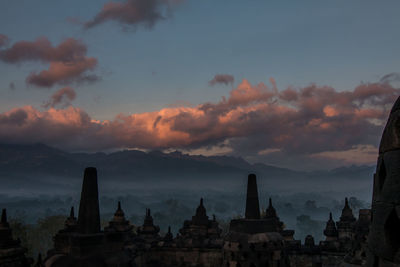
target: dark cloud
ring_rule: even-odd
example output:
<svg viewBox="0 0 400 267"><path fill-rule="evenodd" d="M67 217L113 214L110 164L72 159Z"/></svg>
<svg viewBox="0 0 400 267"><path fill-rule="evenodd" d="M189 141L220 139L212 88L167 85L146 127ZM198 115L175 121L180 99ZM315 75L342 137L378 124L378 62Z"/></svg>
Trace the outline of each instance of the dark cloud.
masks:
<svg viewBox="0 0 400 267"><path fill-rule="evenodd" d="M9 87L10 90L15 90L16 88L15 83L14 82L10 82Z"/></svg>
<svg viewBox="0 0 400 267"><path fill-rule="evenodd" d="M84 23L84 28L91 28L108 21L114 21L126 26L137 26L141 25L148 28L152 28L158 21L166 19L170 11L171 5L182 1L160 0L127 0L120 2L107 2L98 14L91 20Z"/></svg>
<svg viewBox="0 0 400 267"><path fill-rule="evenodd" d="M6 49L0 50L0 60L10 64L15 63L19 63L29 61L39 61L50 64L49 69L38 72L32 72L26 79L26 83L40 87L51 87L57 84L69 84L74 82L78 83L83 82L92 82L97 81L100 77L87 72L94 70L97 65L97 59L92 57L87 57L87 46L80 41L72 38L68 38L57 46L53 46L47 38L42 37L32 41L20 41L13 44L10 48Z"/></svg>
<svg viewBox="0 0 400 267"><path fill-rule="evenodd" d="M0 34L0 47L5 46L8 44L9 40L9 39L6 35L2 34Z"/></svg>
<svg viewBox="0 0 400 267"><path fill-rule="evenodd" d="M34 60L46 62L72 62L84 59L87 52L87 47L82 42L72 38L67 39L55 47L51 43L48 39L44 37L40 37L33 41L20 41L13 44L10 48L6 49L0 51L0 59L5 62L10 63L16 63L26 61L34 61Z"/></svg>
<svg viewBox="0 0 400 267"><path fill-rule="evenodd" d="M54 107L58 105L65 106L63 107L71 105L71 103L76 97L76 93L74 89L70 87L64 87L59 90L53 94L48 102L43 105L43 106L47 108L50 107Z"/></svg>
<svg viewBox="0 0 400 267"><path fill-rule="evenodd" d="M24 124L26 119L27 119L28 115L26 111L22 109L16 109L4 114L0 114L0 125L13 126L20 126Z"/></svg>
<svg viewBox="0 0 400 267"><path fill-rule="evenodd" d="M213 79L209 81L209 85L213 86L217 84L223 84L227 85L231 84L232 85L234 81L234 76L227 74L216 74Z"/></svg>
<svg viewBox="0 0 400 267"><path fill-rule="evenodd" d="M393 73L388 74L383 76L380 80L381 83L386 83L390 84L395 83L400 83L400 73L393 72Z"/></svg>

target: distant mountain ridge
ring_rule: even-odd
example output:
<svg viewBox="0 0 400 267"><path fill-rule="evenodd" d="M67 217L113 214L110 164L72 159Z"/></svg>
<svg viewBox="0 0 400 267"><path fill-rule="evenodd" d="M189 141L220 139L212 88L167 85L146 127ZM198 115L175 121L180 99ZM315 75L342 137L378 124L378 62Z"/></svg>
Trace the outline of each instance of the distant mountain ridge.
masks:
<svg viewBox="0 0 400 267"><path fill-rule="evenodd" d="M360 181L370 181L375 166L354 166L338 168L333 170L310 172L297 171L268 165L260 163L252 164L239 157L190 155L179 152L164 153L159 151L146 152L135 150L126 150L109 153L69 153L43 144L23 145L0 144L0 181L11 184L18 182L20 187L33 181L38 184L66 182L81 179L83 169L88 166L93 166L97 168L102 180L110 183L123 185L132 182L149 184L154 183L154 187L167 183L183 187L188 184L200 187L206 184L222 188L229 184L242 183L248 173L255 173L264 179L259 182L270 190L283 190L292 188L311 187L316 189L324 187L324 183L331 183L335 184L335 180L342 180L351 182Z"/></svg>
<svg viewBox="0 0 400 267"><path fill-rule="evenodd" d="M128 168L131 169L136 167L142 169L150 165L158 164L165 168L171 169L175 168L180 169L187 167L192 168L204 167L206 169L214 168L218 169L227 167L235 169L240 169L248 171L267 168L271 170L290 173L296 172L288 169L271 166L259 163L255 164L251 164L239 157L221 156L212 156L192 155L184 154L178 151L167 153L159 151L152 151L147 153L139 150L125 150L109 153L97 152L99 153L69 153L43 144L23 145L0 144L0 171L9 170L18 171L28 171L48 173L55 172L70 173L66 171L76 168L80 169L90 165L115 171L119 170L123 172ZM103 165L107 163L108 167Z"/></svg>

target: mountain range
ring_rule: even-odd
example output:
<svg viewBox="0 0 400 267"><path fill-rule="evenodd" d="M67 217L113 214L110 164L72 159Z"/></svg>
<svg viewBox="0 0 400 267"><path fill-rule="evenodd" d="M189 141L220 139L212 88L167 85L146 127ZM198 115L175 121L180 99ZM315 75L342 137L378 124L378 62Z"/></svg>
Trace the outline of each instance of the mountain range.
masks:
<svg viewBox="0 0 400 267"><path fill-rule="evenodd" d="M311 172L297 171L285 168L281 168L260 163L252 164L239 157L223 156L205 156L184 154L178 151L167 153L159 151L145 152L137 150L126 150L110 153L72 153L53 148L43 144L22 145L18 144L0 144L0 180L3 185L0 192L11 194L34 192L42 193L79 188L84 167L93 166L98 169L99 183L103 183L109 190L130 190L134 189L159 190L166 188L176 190L239 190L245 185L247 174L252 173L257 174L260 187L265 190L277 192L328 192L332 191L344 193L348 191L370 194L374 166L352 166Z"/></svg>

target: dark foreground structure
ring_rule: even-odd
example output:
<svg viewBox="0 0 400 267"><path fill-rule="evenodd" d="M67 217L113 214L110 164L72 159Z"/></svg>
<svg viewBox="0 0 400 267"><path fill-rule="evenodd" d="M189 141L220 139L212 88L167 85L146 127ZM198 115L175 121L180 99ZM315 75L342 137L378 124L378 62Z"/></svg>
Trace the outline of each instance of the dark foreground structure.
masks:
<svg viewBox="0 0 400 267"><path fill-rule="evenodd" d="M7 220L7 214L5 209L3 209L2 212L0 224L0 267L9 267L30 266L33 260L25 257L26 249L22 248L19 240L15 240L12 235L12 231Z"/></svg>
<svg viewBox="0 0 400 267"><path fill-rule="evenodd" d="M400 97L393 108L382 137L374 183L372 210L361 209L356 219L346 199L340 219L335 222L330 213L324 232L326 239L317 245L311 235L307 236L304 242L294 239L294 230L284 229L270 198L267 209L263 215L260 211L256 176L252 174L248 175L247 195L245 207L245 218L231 220L228 234L222 236L216 217L209 218L201 199L193 217L185 221L175 238L170 230L165 236L159 236L160 228L154 224L150 209L146 209L146 215L142 226L134 227L126 218L119 202L113 220L101 231L98 195L97 172L95 168L86 168L84 175L78 219L75 216L73 207L63 229L54 236L54 248L47 253L43 260L40 256L34 266L39 267L81 267L86 266L129 267L133 266L146 267L176 266L217 267L221 266L232 267L332 267L336 266L349 267L361 266L376 267L387 267L400 266L400 103ZM25 251L17 240L13 240L11 230L7 222L6 212L4 209L0 226L0 267L13 267L30 266L32 261L24 256Z"/></svg>
<svg viewBox="0 0 400 267"><path fill-rule="evenodd" d="M251 173L248 178L245 218L231 220L228 235L222 236L216 217L209 218L201 199L193 217L185 221L175 238L169 229L165 237L159 234L160 228L154 224L150 209L146 209L146 215L142 226L135 227L127 221L119 201L113 220L101 231L98 194L97 173L96 168L86 168L84 174L78 219L75 216L73 207L65 223L65 227L54 236L54 248L48 251L44 260L40 256L34 267L95 267L99 266L122 267L138 266L142 267L175 266L201 266L208 267L227 266L236 267L269 266L273 267L306 266L361 266L365 260L365 241L368 234L370 219L370 210L360 210L359 220L354 217L346 199L340 220L335 223L330 215L324 233L327 239L316 245L312 236L307 236L304 244L293 238L294 231L284 229L284 224L280 220L270 198L266 213L260 214L256 176ZM0 266L5 267L30 266L31 262L24 257L25 250L19 246L19 242L12 239L11 230L6 222L4 209L0 231L6 238L1 238L0 256L7 255L1 259Z"/></svg>
<svg viewBox="0 0 400 267"><path fill-rule="evenodd" d="M374 177L372 208L372 220L371 231L368 240L368 266L374 267L379 266L385 267L400 266L400 170L400 96L393 107L390 114L388 121L384 130L380 145L376 173Z"/></svg>

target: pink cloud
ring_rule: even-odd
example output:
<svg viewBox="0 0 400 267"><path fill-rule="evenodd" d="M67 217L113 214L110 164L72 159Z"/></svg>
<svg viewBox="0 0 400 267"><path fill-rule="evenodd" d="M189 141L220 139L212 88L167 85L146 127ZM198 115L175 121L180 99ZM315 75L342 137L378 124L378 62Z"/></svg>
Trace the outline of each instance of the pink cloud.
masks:
<svg viewBox="0 0 400 267"><path fill-rule="evenodd" d="M107 2L98 14L96 14L94 18L84 24L84 28L91 28L107 21L116 21L123 25L131 25L129 26L143 25L151 29L158 21L166 19L170 10L171 4L178 4L183 1L157 0L127 0L122 2Z"/></svg>
<svg viewBox="0 0 400 267"><path fill-rule="evenodd" d="M48 70L44 70L38 73L32 72L26 79L27 83L41 87L51 87L56 84L69 84L75 81L80 82L89 81L89 82L97 80L97 76L89 75L84 75L85 71L92 70L97 66L97 60L94 58L88 58L83 60L71 63L57 62L51 62Z"/></svg>
<svg viewBox="0 0 400 267"><path fill-rule="evenodd" d="M223 99L217 103L206 103L193 107L171 107L152 112L140 113L129 115L120 114L110 121L99 121L92 118L84 111L78 108L70 107L61 110L52 108L46 111L39 111L31 107L24 107L0 114L0 142L41 142L76 150L99 150L113 148L133 148L156 149L179 148L188 150L214 146L222 143L234 153L249 153L263 155L263 151L279 151L285 153L307 155L343 155L339 153L321 153L329 151L350 151L354 153L354 146L376 146L391 106L400 93L400 89L396 89L387 84L366 84L358 87L352 91L337 91L330 87L319 87L314 85L296 90L292 89L280 92L263 84L253 85L244 79L236 88L232 90L228 99ZM59 93L60 100L66 93Z"/></svg>
<svg viewBox="0 0 400 267"><path fill-rule="evenodd" d="M75 100L76 96L76 93L74 89L70 87L64 87L57 91L53 94L48 102L43 105L43 106L47 108L50 107L54 107L58 105L68 106L71 105L71 101Z"/></svg>
<svg viewBox="0 0 400 267"><path fill-rule="evenodd" d="M47 38L42 37L32 41L20 41L13 44L10 48L6 49L0 50L0 60L9 63L19 63L29 61L39 61L50 64L49 69L38 72L32 72L26 79L27 83L33 85L40 87L51 87L57 84L69 84L73 82L82 82L86 81L91 82L98 80L97 76L87 72L94 70L97 65L97 59L92 57L87 57L87 47L82 42L72 38L68 38L57 46L53 46Z"/></svg>

